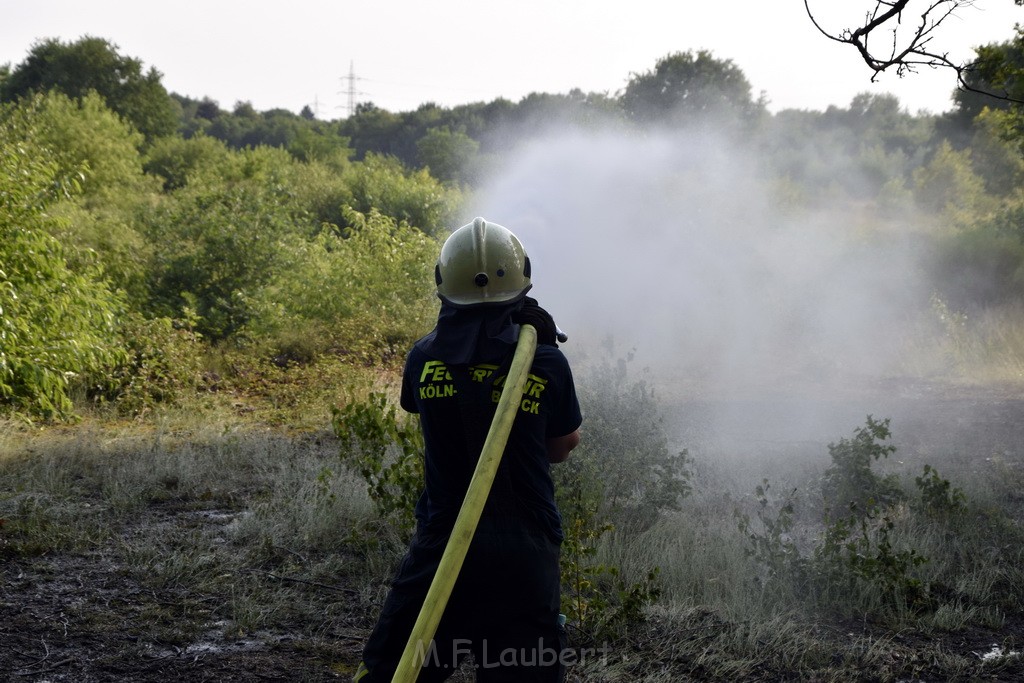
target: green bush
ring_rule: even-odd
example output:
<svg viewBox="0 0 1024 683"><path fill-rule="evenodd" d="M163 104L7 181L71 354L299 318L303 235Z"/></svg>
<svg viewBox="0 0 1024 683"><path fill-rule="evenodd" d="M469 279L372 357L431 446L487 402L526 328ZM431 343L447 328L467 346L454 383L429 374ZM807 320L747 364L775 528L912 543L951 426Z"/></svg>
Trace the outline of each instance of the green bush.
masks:
<svg viewBox="0 0 1024 683"><path fill-rule="evenodd" d="M691 492L690 457L686 451L672 451L669 446L653 390L644 379L630 377L631 354L612 363L603 358L614 357L614 346L608 341L608 352L599 362L582 373L579 380L581 406L586 417L586 436L568 461L553 469L556 485L562 495L559 503L572 515L578 499L597 506L595 517L601 524L606 521L639 529L651 525L660 510L678 510L680 500ZM580 488L586 490L581 498Z"/></svg>
<svg viewBox="0 0 1024 683"><path fill-rule="evenodd" d="M212 341L224 339L238 332L252 317L253 300L286 264L287 244L302 229L296 226L288 201L287 188L271 184L261 178L224 185L191 184L171 195L145 215L144 231L153 249L149 272L150 316L180 319L195 315L197 331Z"/></svg>
<svg viewBox="0 0 1024 683"><path fill-rule="evenodd" d="M964 513L966 509L966 497L961 489L953 487L950 481L941 477L933 467L927 464L923 468L923 472L921 476L915 478L915 483L920 493L920 497L916 507L929 516L940 518L949 518Z"/></svg>
<svg viewBox="0 0 1024 683"><path fill-rule="evenodd" d="M159 405L172 406L193 395L202 380L202 355L204 348L199 337L186 323L165 318L145 319L133 312L121 322L121 333L127 354L123 361L103 374L102 381L92 388L92 398L99 402L113 404L119 412L136 416L148 413Z"/></svg>
<svg viewBox="0 0 1024 683"><path fill-rule="evenodd" d="M164 190L173 190L186 186L191 178L200 173L206 173L226 163L230 154L226 145L220 141L200 133L188 139L175 136L163 138L155 142L148 150L144 164L145 171L162 179Z"/></svg>
<svg viewBox="0 0 1024 683"><path fill-rule="evenodd" d="M461 205L462 197L458 190L445 187L425 170L408 171L397 158L372 154L368 154L362 162L353 163L343 175L351 193L349 203L358 213L367 214L374 210L401 223L405 223L430 235L445 236L452 227Z"/></svg>
<svg viewBox="0 0 1024 683"><path fill-rule="evenodd" d="M822 485L823 496L833 512L849 509L855 515L864 515L876 507L888 505L902 498L902 493L894 476L881 477L872 471L871 462L886 458L896 450L894 446L880 443L891 437L889 418L877 422L869 414L865 426L857 428L852 439L843 438L837 443L829 443L828 448L833 463L825 472Z"/></svg>
<svg viewBox="0 0 1024 683"><path fill-rule="evenodd" d="M52 203L78 189L75 179L60 175L46 147L40 143L31 117L13 107L0 108L0 405L47 417L66 417L72 413L71 387L124 358L115 323L123 308L122 299L104 284L101 271L94 267L71 270L62 245L50 234L61 229L49 212Z"/></svg>
<svg viewBox="0 0 1024 683"><path fill-rule="evenodd" d="M917 609L927 606L928 585L913 574L913 570L929 560L912 548L897 549L893 544L892 534L895 524L891 517L874 507L867 512L857 517L841 517L834 520L827 526L821 543L816 547L813 566L817 576L819 594L839 597L838 606L847 607L857 603L857 596L863 594L867 601L897 614L908 608Z"/></svg>
<svg viewBox="0 0 1024 683"><path fill-rule="evenodd" d="M757 527L752 523L749 515L736 510L740 531L748 538L747 552L761 572L761 586L797 599L812 598L821 609L846 613L871 613L891 616L932 606L928 584L916 570L929 559L912 547L900 547L893 538L897 520L906 518L905 496L893 477L880 478L870 470L871 463L894 453L895 447L879 443L890 437L889 420L876 421L869 415L865 426L855 430L854 437L828 445L834 463L826 473L823 486L827 504L846 503L843 508L826 507L822 532L806 555L794 540L796 490L788 495L773 513L770 509L767 480L754 491L759 504ZM948 510L962 500L927 466L924 478L917 478L925 507Z"/></svg>
<svg viewBox="0 0 1024 683"><path fill-rule="evenodd" d="M326 231L310 242L297 241L287 245L289 267L278 269L270 283L254 300L255 316L248 328L253 336L268 340L283 354L301 338L308 353L336 352L371 362L402 358L410 345L431 328L437 311L432 273L440 244L423 233L376 212L363 215L348 209L347 219L353 226L343 237Z"/></svg>
<svg viewBox="0 0 1024 683"><path fill-rule="evenodd" d="M352 401L343 408L333 408L332 424L334 431L342 443L340 456L343 463L356 471L366 482L368 494L377 508L381 523L398 529L406 542L411 537L415 524L414 509L423 488L423 442L417 418L397 411L385 393L371 392L365 401Z"/></svg>
<svg viewBox="0 0 1024 683"><path fill-rule="evenodd" d="M871 470L871 463L887 457L895 451L895 446L880 443L890 438L889 419L877 421L868 415L865 426L855 429L853 439L842 439L828 447L833 464L824 475L823 494L830 507L826 513L826 527L821 543L815 550L815 569L824 585L823 592L845 585L848 591L873 591L877 602L884 608L920 607L927 592L926 585L911 572L928 560L912 548L895 549L890 535L895 525L892 518L894 506L906 498L894 475L880 477Z"/></svg>
<svg viewBox="0 0 1024 683"><path fill-rule="evenodd" d="M645 382L629 377L630 356L613 363L603 361L579 375L580 401L586 420L586 436L568 460L552 468L565 536L561 566L563 584L562 609L583 638L591 642L620 638L643 618L643 609L659 597L658 567L650 567L636 580L627 580L618 566L599 561L598 554L602 537L617 527L637 533L651 525L662 510L678 510L680 501L691 491L688 452L671 452L651 390ZM609 357L614 348L608 343Z"/></svg>
<svg viewBox="0 0 1024 683"><path fill-rule="evenodd" d="M560 567L562 585L561 609L576 632L589 644L623 639L632 627L643 621L645 608L655 602L660 595L659 568L654 566L638 581L628 581L618 566L600 561L598 556L602 539L616 528L611 522L598 522L596 504L579 487L571 496L581 496L566 501L564 494L562 504L569 508L569 513L563 508L563 528L565 537L562 547Z"/></svg>
<svg viewBox="0 0 1024 683"><path fill-rule="evenodd" d="M968 309L1020 300L1024 293L1024 204L1016 203L1002 209L990 219L970 226L941 239L932 268L936 281L940 283L941 295L957 309Z"/></svg>
<svg viewBox="0 0 1024 683"><path fill-rule="evenodd" d="M785 587L793 588L802 585L807 571L807 563L792 537L795 520L794 490L787 496L773 513L770 508L769 483L766 478L754 491L759 505L757 512L760 529L754 527L749 515L736 510L735 514L740 532L746 537L749 545L745 549L745 554L755 562L764 574L760 579L763 586L776 588Z"/></svg>
<svg viewBox="0 0 1024 683"><path fill-rule="evenodd" d="M89 204L106 204L118 201L120 196L155 191L159 186L144 174L139 148L143 145L143 136L135 131L106 106L102 98L92 92L75 101L58 92L50 92L43 95L38 95L18 105L33 119L39 142L49 150L48 157L56 163L58 175L66 177L81 172L81 198Z"/></svg>

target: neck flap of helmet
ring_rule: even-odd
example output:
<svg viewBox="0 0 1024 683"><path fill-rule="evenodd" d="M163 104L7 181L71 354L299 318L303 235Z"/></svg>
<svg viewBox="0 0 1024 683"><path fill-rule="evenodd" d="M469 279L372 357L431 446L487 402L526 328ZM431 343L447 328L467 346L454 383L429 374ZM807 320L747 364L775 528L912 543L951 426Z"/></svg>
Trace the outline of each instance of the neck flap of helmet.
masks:
<svg viewBox="0 0 1024 683"><path fill-rule="evenodd" d="M453 365L466 365L484 362L500 362L515 346L518 340L518 326L512 323L510 316L524 304L521 299L510 303L464 308L442 303L435 329L416 343L416 347L431 357Z"/></svg>

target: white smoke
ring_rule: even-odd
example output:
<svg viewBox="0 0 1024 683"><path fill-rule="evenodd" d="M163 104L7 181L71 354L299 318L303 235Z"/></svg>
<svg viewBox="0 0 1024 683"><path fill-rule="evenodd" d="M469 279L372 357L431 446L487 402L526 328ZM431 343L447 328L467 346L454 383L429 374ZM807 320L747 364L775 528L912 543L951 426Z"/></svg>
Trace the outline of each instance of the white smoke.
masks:
<svg viewBox="0 0 1024 683"><path fill-rule="evenodd" d="M521 237L533 261L534 294L571 336L565 352L612 337L620 349L635 348L639 356L671 376L703 382L705 386L749 386L796 376L811 380L834 374L883 376L895 370L910 313L927 300L928 289L919 279L913 253L890 245L880 250L847 206L830 215L789 209L777 196L778 178L763 177L761 160L749 149L704 130L630 136L609 132L564 131L524 146L479 195L475 213L507 226Z"/></svg>

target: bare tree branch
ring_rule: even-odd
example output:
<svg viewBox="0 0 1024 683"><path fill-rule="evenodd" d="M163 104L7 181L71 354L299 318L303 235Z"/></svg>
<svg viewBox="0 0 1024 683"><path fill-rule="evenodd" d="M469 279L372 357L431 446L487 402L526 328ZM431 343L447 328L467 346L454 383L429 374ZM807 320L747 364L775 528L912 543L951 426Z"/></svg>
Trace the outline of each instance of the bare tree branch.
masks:
<svg viewBox="0 0 1024 683"><path fill-rule="evenodd" d="M1004 93L991 92L972 86L965 77L974 67L974 62L958 63L951 60L948 52L934 51L931 46L941 25L959 10L974 6L976 0L932 0L920 14L914 27L904 31L903 16L911 0L875 0L875 7L866 14L863 24L857 27L832 30L825 28L811 9L810 0L804 0L805 10L814 27L828 39L853 46L873 73L871 77L873 83L883 71L891 69L900 77L917 72L922 67L951 69L956 73L957 88L1016 103L1024 103ZM885 50L880 52L873 50L870 44L872 37L885 32L891 33L891 45ZM1021 0L1016 0L1016 4L1022 4Z"/></svg>

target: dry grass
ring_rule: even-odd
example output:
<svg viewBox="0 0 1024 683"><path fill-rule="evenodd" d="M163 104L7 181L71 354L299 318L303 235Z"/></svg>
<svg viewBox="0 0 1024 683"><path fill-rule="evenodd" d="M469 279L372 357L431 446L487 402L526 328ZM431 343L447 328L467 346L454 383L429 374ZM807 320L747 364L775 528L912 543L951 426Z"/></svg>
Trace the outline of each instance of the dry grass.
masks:
<svg viewBox="0 0 1024 683"><path fill-rule="evenodd" d="M334 671L347 671L386 591L386 580L402 550L397 534L379 525L363 483L343 468L323 405L313 418L304 407L332 395L337 403L389 385L387 377L369 372L343 389L327 387L317 400L292 396L292 383L270 383L274 393L234 401L220 395L193 407L121 422L96 413L72 427L43 427L9 420L0 424L0 553L24 566L98 555L120 578L108 590L131 586L160 597L136 608L145 636L186 649L216 637L219 643L296 638L312 659L335 661ZM896 547L913 547L930 559L918 576L943 592L931 609L921 612L880 609L883 596L867 587L854 596L837 591L811 601L796 587L767 583L736 523L736 510L755 516L758 506L752 488L770 475L773 506L793 492L797 523L790 535L808 558L822 531L820 476L828 461L824 443L724 439L714 435L691 452L695 459L694 493L644 532L607 534L597 560L621 568L626 580L639 580L650 567L660 567L661 598L606 655L572 668L572 681L803 680L935 680L1024 674L1012 659L987 664L972 652L1024 624L1024 558L1022 538L1024 470L1009 451L943 453L922 446L903 463L886 463L911 493L923 458L941 470L948 463L970 504L967 515L955 520L933 521L907 507L894 511ZM123 617L93 604L81 617L104 629ZM1020 650L1019 638L999 641Z"/></svg>

